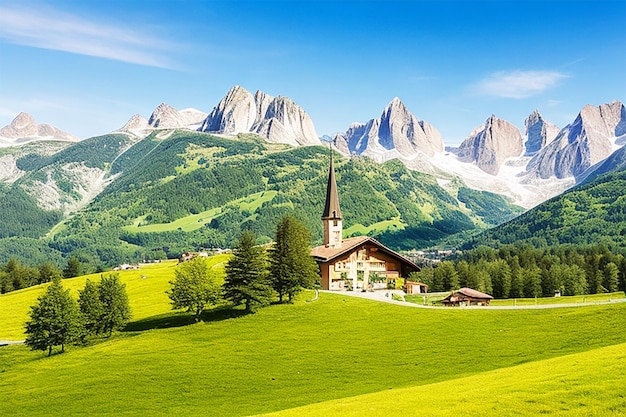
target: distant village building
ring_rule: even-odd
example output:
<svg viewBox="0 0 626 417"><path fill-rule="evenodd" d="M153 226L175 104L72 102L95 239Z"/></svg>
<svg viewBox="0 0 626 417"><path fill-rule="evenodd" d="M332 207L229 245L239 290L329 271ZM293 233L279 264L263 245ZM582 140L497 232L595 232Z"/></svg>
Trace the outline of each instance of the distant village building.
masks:
<svg viewBox="0 0 626 417"><path fill-rule="evenodd" d="M136 270L140 269L138 265L122 264L118 266L113 268L114 271L127 270Z"/></svg>
<svg viewBox="0 0 626 417"><path fill-rule="evenodd" d="M394 288L399 285L401 279L407 277L412 271L419 271L419 267L409 259L393 251L371 237L361 236L343 239L342 232L342 219L332 157L331 152L325 207L322 215L323 231L323 245L313 248L311 254L318 264L320 270L322 290L368 290Z"/></svg>
<svg viewBox="0 0 626 417"><path fill-rule="evenodd" d="M470 288L462 288L453 292L441 301L446 306L481 306L483 305L488 306L493 297L492 296Z"/></svg>
<svg viewBox="0 0 626 417"><path fill-rule="evenodd" d="M206 251L201 251L199 252L186 252L180 255L179 259L179 263L185 262L195 258L198 257L208 258L210 254Z"/></svg>

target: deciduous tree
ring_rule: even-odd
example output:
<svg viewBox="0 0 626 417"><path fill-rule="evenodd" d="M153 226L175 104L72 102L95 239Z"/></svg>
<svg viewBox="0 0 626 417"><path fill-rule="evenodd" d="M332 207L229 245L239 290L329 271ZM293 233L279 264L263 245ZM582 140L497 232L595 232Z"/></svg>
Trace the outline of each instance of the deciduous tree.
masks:
<svg viewBox="0 0 626 417"><path fill-rule="evenodd" d="M119 274L114 273L107 276L101 275L101 280L98 286L99 297L103 310L103 314L101 315L99 329L102 333L106 333L110 336L114 330L122 329L128 322L131 316L131 312L125 286L119 279Z"/></svg>
<svg viewBox="0 0 626 417"><path fill-rule="evenodd" d="M87 278L84 289L79 290L79 295L78 302L83 330L84 330L82 336L92 335L96 335L100 329L101 319L104 313L104 308L102 302L100 301L99 286L88 279Z"/></svg>
<svg viewBox="0 0 626 417"><path fill-rule="evenodd" d="M175 271L175 278L169 282L171 287L167 293L172 303L172 309L184 309L193 314L196 321L200 321L203 310L209 305L216 305L222 298L222 289L219 276L216 270L208 267L205 258L197 257L179 265Z"/></svg>

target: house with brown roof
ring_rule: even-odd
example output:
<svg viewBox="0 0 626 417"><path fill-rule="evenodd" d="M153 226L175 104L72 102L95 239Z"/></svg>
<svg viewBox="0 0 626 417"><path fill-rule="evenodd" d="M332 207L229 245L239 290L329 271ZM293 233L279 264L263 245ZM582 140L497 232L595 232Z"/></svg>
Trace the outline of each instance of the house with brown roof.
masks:
<svg viewBox="0 0 626 417"><path fill-rule="evenodd" d="M407 277L412 271L419 271L419 267L409 259L383 245L374 238L366 236L360 236L343 239L342 218L333 163L331 152L325 207L322 215L323 231L323 244L312 249L311 254L318 264L320 270L322 290L369 290L393 288L399 283L399 279Z"/></svg>
<svg viewBox="0 0 626 417"><path fill-rule="evenodd" d="M446 306L467 306L476 305L480 306L484 305L488 305L493 298L492 296L470 288L462 288L453 292L441 301Z"/></svg>

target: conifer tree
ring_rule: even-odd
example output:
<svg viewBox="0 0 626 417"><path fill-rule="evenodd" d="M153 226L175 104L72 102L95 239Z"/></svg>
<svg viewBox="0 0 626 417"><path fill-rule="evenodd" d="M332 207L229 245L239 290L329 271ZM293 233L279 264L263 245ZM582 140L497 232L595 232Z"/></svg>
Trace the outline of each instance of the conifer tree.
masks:
<svg viewBox="0 0 626 417"><path fill-rule="evenodd" d="M81 316L81 320L84 332L82 336L91 335L96 335L100 330L101 317L104 315L104 308L99 296L99 286L88 279L87 278L84 289L79 291L78 303Z"/></svg>
<svg viewBox="0 0 626 417"><path fill-rule="evenodd" d="M107 276L101 275L101 280L98 286L99 299L102 304L102 314L100 318L99 332L106 333L110 336L114 330L122 329L128 322L131 316L131 312L125 286L119 279L119 274L114 273Z"/></svg>
<svg viewBox="0 0 626 417"><path fill-rule="evenodd" d="M444 291L448 291L454 289L458 289L458 275L455 268L454 269L454 264L450 261L442 261L439 265L434 272L435 276L435 280L437 287Z"/></svg>
<svg viewBox="0 0 626 417"><path fill-rule="evenodd" d="M76 340L80 328L77 303L70 295L70 291L63 288L60 277L56 277L52 283L38 299L37 303L31 307L30 319L26 324L26 335L25 344L33 350L47 350L50 357L54 346L61 346L61 352L65 351L65 345Z"/></svg>
<svg viewBox="0 0 626 417"><path fill-rule="evenodd" d="M233 256L228 262L225 268L226 274L225 282L223 287L225 298L233 302L234 305L245 304L245 311L252 312L258 308L269 304L273 295L273 291L267 273L267 265L265 249L256 245L256 237L254 233L250 231L244 231L233 250Z"/></svg>
<svg viewBox="0 0 626 417"><path fill-rule="evenodd" d="M197 257L179 265L175 271L175 278L170 283L171 288L167 293L172 303L172 309L178 309L185 308L189 312L193 313L196 321L199 321L206 306L216 304L221 300L222 290L216 271L208 267L205 258Z"/></svg>
<svg viewBox="0 0 626 417"><path fill-rule="evenodd" d="M618 278L619 274L619 270L616 264L612 262L606 264L603 272L604 278L604 287L608 293L618 291L619 282Z"/></svg>
<svg viewBox="0 0 626 417"><path fill-rule="evenodd" d="M47 262L39 266L38 271L39 269L39 274L38 283L43 283L52 281L56 277L60 277L60 272L55 266L55 265L50 262Z"/></svg>
<svg viewBox="0 0 626 417"><path fill-rule="evenodd" d="M68 261L66 268L63 269L63 276L66 278L71 278L79 276L81 273L81 264L77 257L71 257Z"/></svg>
<svg viewBox="0 0 626 417"><path fill-rule="evenodd" d="M296 294L304 288L311 288L318 279L317 265L310 254L311 241L309 232L305 225L293 216L289 215L282 218L277 226L274 246L270 251L270 273L272 286L279 296L279 302L283 302L283 298L286 294L290 302Z"/></svg>

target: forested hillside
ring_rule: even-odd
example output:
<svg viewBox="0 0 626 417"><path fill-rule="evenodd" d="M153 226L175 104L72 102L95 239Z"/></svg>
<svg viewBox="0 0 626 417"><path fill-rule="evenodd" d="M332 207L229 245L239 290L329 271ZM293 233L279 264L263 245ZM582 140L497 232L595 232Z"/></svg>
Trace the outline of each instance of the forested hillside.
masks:
<svg viewBox="0 0 626 417"><path fill-rule="evenodd" d="M83 166L97 168L116 178L90 205L76 213L35 245L30 240L24 248L36 248L37 253L46 253L48 248L60 255L50 257L56 260L71 253L90 265L109 266L122 262L176 255L203 247L228 247L243 229L254 230L263 242L271 239L277 222L285 214L290 213L301 219L312 232L314 240L319 241L322 233L320 218L325 195L329 150L322 147L293 147L268 143L253 135L241 135L234 140L186 131L175 131L165 139L155 133L116 156L130 142L124 135L95 139L92 163ZM408 170L400 162L391 161L381 165L364 158L344 159L335 154L337 176L346 236L357 234L377 234L384 242L397 249L426 246L450 234L482 228L514 217L521 209L511 205L498 195L470 190L461 185L451 192L440 187L434 177ZM53 157L22 159L19 166L36 174L48 167L72 160L77 152L72 147ZM0 254L21 259L28 253L16 253L16 237L11 242L0 240ZM48 220L33 237L42 236L53 221Z"/></svg>
<svg viewBox="0 0 626 417"><path fill-rule="evenodd" d="M544 247L562 244L584 245L601 243L613 250L626 250L626 197L623 192L626 188L626 170L621 169L598 177L591 182L578 186L563 194L548 201L507 223L478 235L467 244L466 248L481 245L496 247L503 244L520 243L529 243L536 247Z"/></svg>

